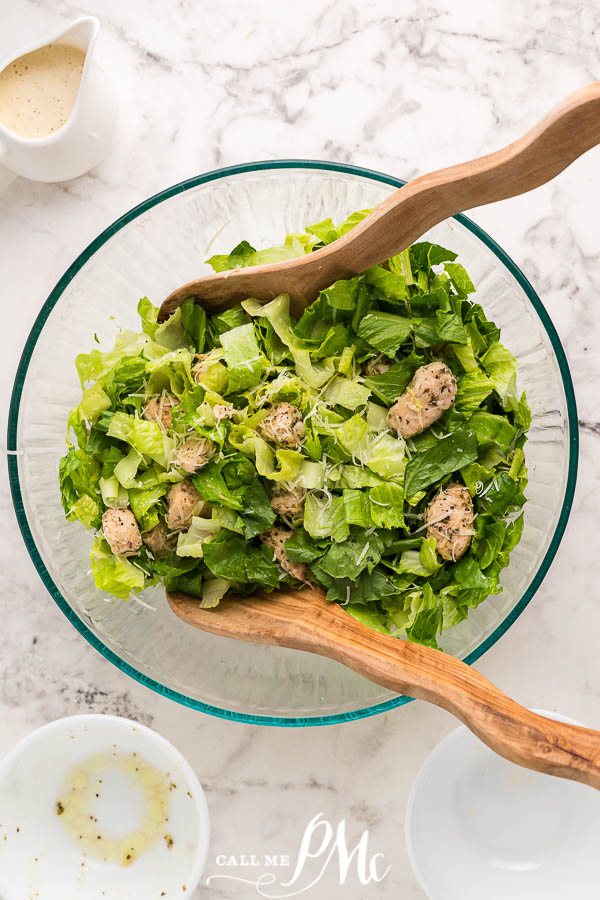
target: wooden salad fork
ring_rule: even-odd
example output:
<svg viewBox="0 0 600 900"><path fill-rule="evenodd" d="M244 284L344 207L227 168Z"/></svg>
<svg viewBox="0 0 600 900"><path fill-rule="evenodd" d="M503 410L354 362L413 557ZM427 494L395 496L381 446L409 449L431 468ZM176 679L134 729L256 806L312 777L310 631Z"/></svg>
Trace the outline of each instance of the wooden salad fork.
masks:
<svg viewBox="0 0 600 900"><path fill-rule="evenodd" d="M392 691L431 702L451 712L496 753L521 766L581 782L600 789L600 732L548 719L524 708L463 662L441 651L381 634L355 620L339 604L330 602L317 586L309 586L297 591L281 590L268 594L259 591L250 597L226 596L216 609L202 609L197 599L178 592L166 593L172 610L184 621L207 632L248 642L276 645L317 653L335 660ZM295 259L269 265L224 272L195 280L174 291L163 303L158 317L162 322L187 298L192 296L211 314L250 297L266 302L281 293L289 293L296 316L334 281L354 276L402 251L430 228L458 212L524 193L549 181L583 153L600 142L600 81L574 92L520 139L498 152L415 179L390 196L344 237L317 251Z"/></svg>
<svg viewBox="0 0 600 900"><path fill-rule="evenodd" d="M320 291L340 279L350 278L402 251L431 228L451 216L463 211L525 193L548 182L582 154L600 142L600 81L573 92L522 137L503 149L477 159L421 176L406 184L381 203L361 222L345 235L323 248L300 257L272 264L231 270L203 277L184 285L171 293L160 307L159 321L164 321L188 297L194 296L209 313L214 313L250 297L267 302L282 292L290 295L292 312L297 315L314 300Z"/></svg>
<svg viewBox="0 0 600 900"><path fill-rule="evenodd" d="M379 633L357 621L335 602L328 602L320 588L312 586L296 591L282 590L269 594L258 592L249 597L225 597L216 609L202 609L197 599L179 592L168 592L167 597L172 610L187 623L207 632L247 642L282 646L312 652L335 660L389 690L433 703L452 713L495 752L516 764L548 774L567 778L600 789L600 732L552 720L530 711L507 696L481 674L463 662L441 651Z"/></svg>

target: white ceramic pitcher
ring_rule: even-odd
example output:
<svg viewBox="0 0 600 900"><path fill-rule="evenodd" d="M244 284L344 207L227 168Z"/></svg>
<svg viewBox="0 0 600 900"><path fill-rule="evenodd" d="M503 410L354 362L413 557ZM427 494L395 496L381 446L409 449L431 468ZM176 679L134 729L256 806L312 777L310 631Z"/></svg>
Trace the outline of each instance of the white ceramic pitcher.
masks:
<svg viewBox="0 0 600 900"><path fill-rule="evenodd" d="M117 101L114 87L94 59L94 47L100 28L99 20L91 16L85 16L77 19L60 31L26 48L0 64L0 71L25 54L52 43L67 44L81 49L86 55L76 102L66 123L57 131L44 137L28 138L16 134L0 124L0 189L18 175L34 181L54 182L72 179L86 172L98 163L105 154L113 135L117 118Z"/></svg>

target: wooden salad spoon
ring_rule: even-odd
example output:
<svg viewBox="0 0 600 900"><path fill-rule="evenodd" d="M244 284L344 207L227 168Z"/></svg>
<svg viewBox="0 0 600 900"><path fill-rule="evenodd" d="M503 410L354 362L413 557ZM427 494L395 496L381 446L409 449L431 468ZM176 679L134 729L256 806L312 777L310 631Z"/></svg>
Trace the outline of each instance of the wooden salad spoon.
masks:
<svg viewBox="0 0 600 900"><path fill-rule="evenodd" d="M525 193L551 180L579 156L600 142L600 81L573 92L522 137L503 149L477 159L421 176L406 184L381 203L361 222L345 235L319 250L291 260L265 265L231 270L203 277L186 284L171 293L160 307L159 320L164 321L187 297L194 296L209 313L217 312L249 297L267 302L282 292L290 294L292 311L297 315L316 298L319 292L337 280L352 277L402 251L432 227L449 217L463 211Z"/></svg>
<svg viewBox="0 0 600 900"><path fill-rule="evenodd" d="M552 720L530 711L507 696L477 671L450 655L431 648L379 633L357 621L336 603L327 601L323 592L317 587L307 587L297 591L281 590L271 594L256 593L249 597L225 597L216 609L202 609L197 599L178 592L167 593L169 604L178 617L201 630L247 642L276 645L312 652L335 660L389 690L433 703L452 713L495 752L516 764L545 773L570 779L600 789L600 732Z"/></svg>

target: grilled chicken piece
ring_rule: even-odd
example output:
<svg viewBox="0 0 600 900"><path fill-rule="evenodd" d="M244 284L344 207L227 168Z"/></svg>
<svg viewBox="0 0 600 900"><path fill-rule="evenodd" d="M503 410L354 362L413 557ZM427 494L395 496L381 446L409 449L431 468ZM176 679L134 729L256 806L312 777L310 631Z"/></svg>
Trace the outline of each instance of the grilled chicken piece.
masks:
<svg viewBox="0 0 600 900"><path fill-rule="evenodd" d="M273 549L275 559L279 564L283 570L299 581L304 581L307 579L308 569L306 564L302 563L292 563L288 558L285 549L285 542L295 533L289 529L277 527L273 527L260 535L260 540Z"/></svg>
<svg viewBox="0 0 600 900"><path fill-rule="evenodd" d="M206 465L213 455L215 451L215 447L212 441L206 437L194 436L185 440L175 454L175 459L176 465L188 473L192 473Z"/></svg>
<svg viewBox="0 0 600 900"><path fill-rule="evenodd" d="M215 418L217 422L227 419L231 419L236 411L232 404L215 404L212 409Z"/></svg>
<svg viewBox="0 0 600 900"><path fill-rule="evenodd" d="M454 402L457 390L456 379L447 365L440 361L436 361L417 369L410 384L406 390L390 409L387 416L387 426L396 431L400 437L410 438L420 433L433 424Z"/></svg>
<svg viewBox="0 0 600 900"><path fill-rule="evenodd" d="M463 556L468 548L474 533L473 525L474 515L472 499L469 491L464 485L453 483L440 490L430 503L426 512L427 536L435 538L437 551L444 560L456 560Z"/></svg>
<svg viewBox="0 0 600 900"><path fill-rule="evenodd" d="M179 405L179 400L173 395L164 391L162 394L152 398L146 405L143 410L143 417L148 420L158 422L166 430L170 428L172 423L172 409Z"/></svg>
<svg viewBox="0 0 600 900"><path fill-rule="evenodd" d="M296 487L291 491L287 491L280 488L275 488L272 495L270 502L272 508L277 514L284 515L294 515L300 512L304 506L306 492L304 488Z"/></svg>
<svg viewBox="0 0 600 900"><path fill-rule="evenodd" d="M130 509L116 509L110 508L105 511L102 517L102 530L104 537L108 543L113 554L124 557L132 556L138 553L142 545L142 539L139 527L134 515Z"/></svg>
<svg viewBox="0 0 600 900"><path fill-rule="evenodd" d="M190 479L185 481L173 484L169 489L166 496L168 507L166 520L167 528L172 531L180 531L189 528L193 514L200 514L206 505Z"/></svg>
<svg viewBox="0 0 600 900"><path fill-rule="evenodd" d="M296 406L286 402L282 402L275 405L269 414L259 426L259 431L265 439L274 441L285 447L296 447L306 434L301 412Z"/></svg>
<svg viewBox="0 0 600 900"><path fill-rule="evenodd" d="M167 528L164 522L160 522L152 530L142 533L142 539L144 543L150 550L156 558L162 558L167 556L175 547L177 543L177 537L174 535L169 535Z"/></svg>

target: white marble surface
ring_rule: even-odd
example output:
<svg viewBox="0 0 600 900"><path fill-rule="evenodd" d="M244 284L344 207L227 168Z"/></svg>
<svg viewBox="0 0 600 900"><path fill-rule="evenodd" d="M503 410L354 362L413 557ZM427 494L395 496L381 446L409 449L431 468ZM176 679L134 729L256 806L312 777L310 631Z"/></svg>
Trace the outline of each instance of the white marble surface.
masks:
<svg viewBox="0 0 600 900"><path fill-rule="evenodd" d="M84 246L119 214L164 186L215 167L258 158L301 156L354 162L406 177L495 149L519 134L561 95L600 76L600 8L570 0L500 0L492 4L452 0L365 0L361 2L238 0L166 3L155 0L89 0L85 6L61 0L1 0L0 57L85 11L99 16L105 24L97 51L120 87L121 117L118 138L106 160L91 174L63 185L38 185L17 180L0 196L0 267L5 325L0 356L1 385L8 397L21 348L39 308L60 275ZM0 618L0 755L32 728L59 716L86 711L125 714L155 727L186 753L204 783L212 813L213 839L206 875L216 873L215 855L222 853L294 853L306 822L319 811L333 823L344 817L353 836L368 827L372 851L383 852L392 869L382 883L363 888L352 878L341 888L333 870L308 895L315 898L421 898L403 844L404 807L410 783L426 753L456 724L446 713L420 703L344 726L300 730L268 729L223 722L180 707L145 689L105 662L72 628L47 595L25 551L13 514L4 472L1 477ZM600 338L595 311L600 285L597 210L600 199L599 150L594 150L553 183L522 198L476 211L472 216L500 242L523 268L544 300L565 345L574 377L581 421L581 468L573 513L563 543L546 581L519 620L476 666L524 704L557 710L600 727L598 552L600 413L596 386L600 377ZM215 881L202 895L218 898L255 896L250 887Z"/></svg>

